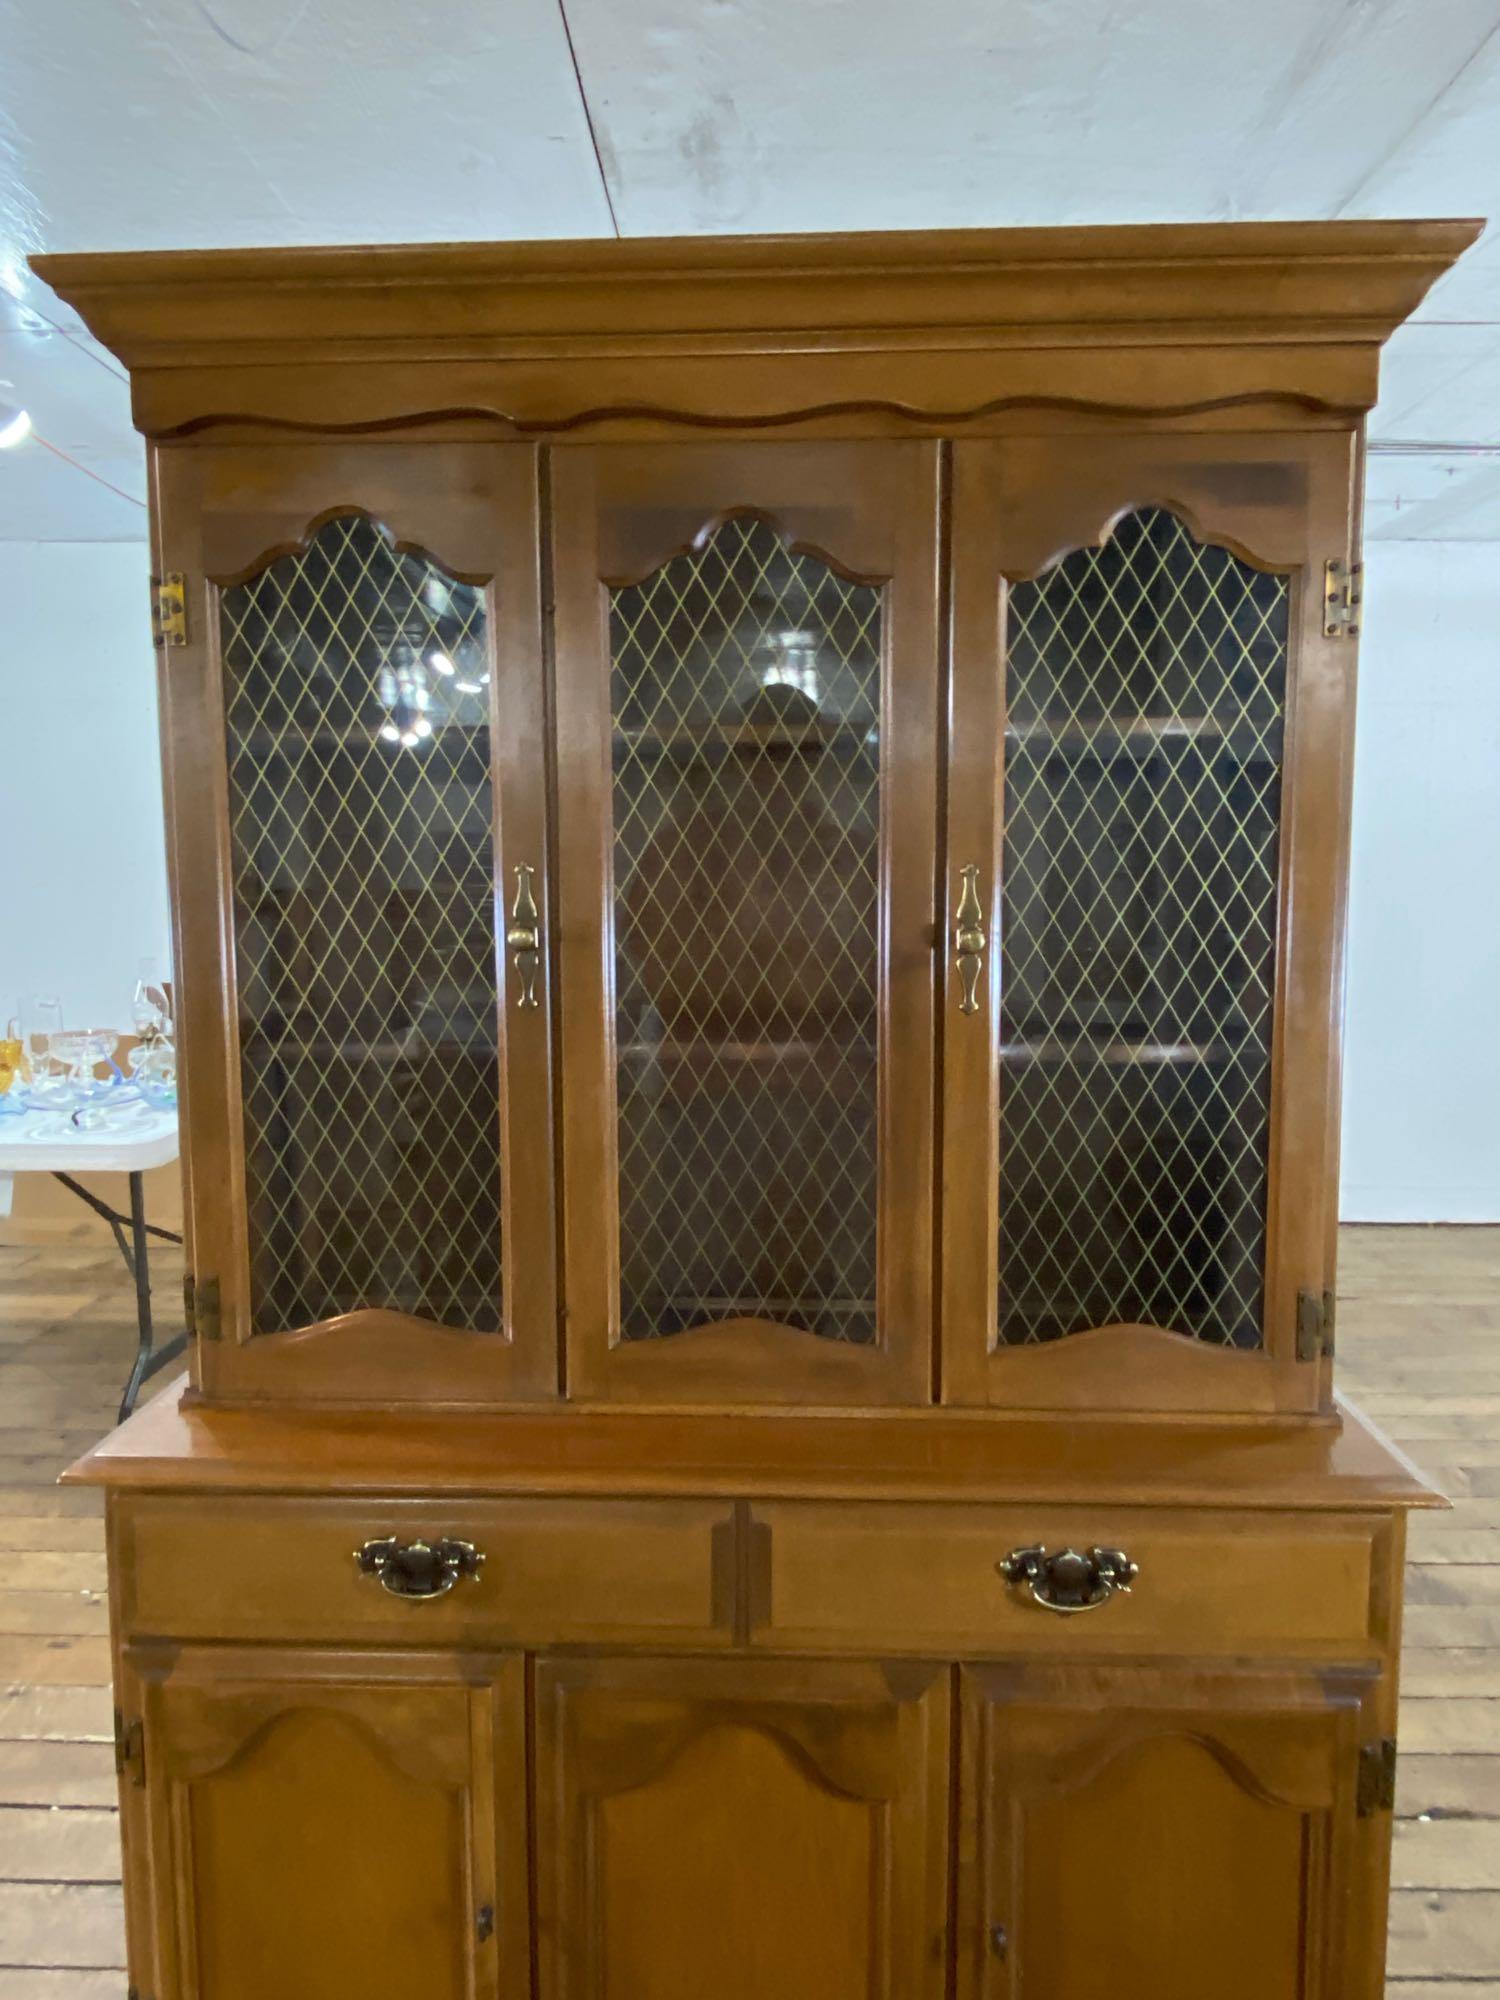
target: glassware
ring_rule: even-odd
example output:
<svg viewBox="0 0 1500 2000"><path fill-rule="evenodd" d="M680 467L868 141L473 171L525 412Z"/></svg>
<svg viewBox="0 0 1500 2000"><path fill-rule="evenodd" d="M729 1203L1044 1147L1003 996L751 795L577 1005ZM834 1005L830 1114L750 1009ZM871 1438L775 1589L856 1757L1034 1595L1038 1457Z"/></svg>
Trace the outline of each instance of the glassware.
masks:
<svg viewBox="0 0 1500 2000"><path fill-rule="evenodd" d="M118 1041L116 1032L103 1029L80 1030L62 1030L49 1039L49 1048L54 1059L66 1066L69 1072L68 1083L75 1098L85 1100L111 1088L111 1082L98 1077L96 1072L99 1065L110 1061Z"/></svg>
<svg viewBox="0 0 1500 2000"><path fill-rule="evenodd" d="M163 1037L148 1046L139 1046L131 1051L129 1059L135 1085L142 1100L154 1110L175 1109L177 1102L176 1069L176 1051L171 1041Z"/></svg>
<svg viewBox="0 0 1500 2000"><path fill-rule="evenodd" d="M22 1018L23 1040L31 1071L29 1101L33 1109L63 1111L70 1107L74 1095L71 1085L61 1073L58 1046L62 1033L63 1010L60 999L55 993L37 992L25 1004Z"/></svg>
<svg viewBox="0 0 1500 2000"><path fill-rule="evenodd" d="M52 1039L61 1032L63 1018L60 998L55 994L40 991L32 996L23 1009L23 1038L26 1043L34 1081L40 1085L53 1074Z"/></svg>
<svg viewBox="0 0 1500 2000"><path fill-rule="evenodd" d="M131 1006L132 1028L139 1042L148 1045L171 1031L170 1007L160 975L158 961L153 957L147 956L138 960L136 981Z"/></svg>
<svg viewBox="0 0 1500 2000"><path fill-rule="evenodd" d="M7 1022L4 1034L0 1038L0 1098L10 1095L15 1087L25 1082L29 1076L29 1065L18 1013ZM19 1098L20 1092L17 1088L15 1093Z"/></svg>

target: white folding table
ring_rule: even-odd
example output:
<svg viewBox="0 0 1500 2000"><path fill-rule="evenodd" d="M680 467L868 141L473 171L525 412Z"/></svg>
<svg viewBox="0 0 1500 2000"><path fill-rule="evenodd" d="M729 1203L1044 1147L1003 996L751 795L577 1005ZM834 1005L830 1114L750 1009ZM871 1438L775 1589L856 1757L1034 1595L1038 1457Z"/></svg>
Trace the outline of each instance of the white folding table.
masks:
<svg viewBox="0 0 1500 2000"><path fill-rule="evenodd" d="M0 1117L0 1218L10 1213L15 1175L24 1172L48 1172L109 1223L136 1288L138 1345L121 1400L120 1420L131 1414L143 1382L184 1351L187 1335L183 1330L158 1347L154 1341L148 1249L151 1236L178 1244L182 1236L145 1221L143 1175L147 1170L174 1162L180 1149L176 1110L158 1111L140 1103L108 1126L81 1130L70 1126L58 1112L30 1111L16 1117ZM130 1214L120 1213L76 1180L77 1173L123 1170L129 1177Z"/></svg>

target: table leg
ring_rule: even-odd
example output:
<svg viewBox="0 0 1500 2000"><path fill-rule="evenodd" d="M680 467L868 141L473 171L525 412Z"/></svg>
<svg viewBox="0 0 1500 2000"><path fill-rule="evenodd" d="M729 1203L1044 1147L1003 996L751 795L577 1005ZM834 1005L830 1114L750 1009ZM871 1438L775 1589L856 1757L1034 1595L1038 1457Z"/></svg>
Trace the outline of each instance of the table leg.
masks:
<svg viewBox="0 0 1500 2000"><path fill-rule="evenodd" d="M121 1400L120 1419L124 1420L133 1410L152 1351L153 1334L147 1236L145 1224L143 1178L140 1172L130 1172L129 1177L131 1248L130 1262L135 1283L138 1329L138 1350Z"/></svg>
<svg viewBox="0 0 1500 2000"><path fill-rule="evenodd" d="M130 1261L135 1281L138 1327L138 1348L121 1401L119 1416L121 1423L133 1412L143 1381L186 1348L186 1330L159 1348L154 1347L149 1268L149 1233L163 1233L152 1230L145 1220L143 1174L136 1170L129 1174L131 1246Z"/></svg>
<svg viewBox="0 0 1500 2000"><path fill-rule="evenodd" d="M188 1331L179 1332L159 1347L154 1344L149 1267L149 1239L154 1236L180 1245L181 1235L145 1221L144 1184L142 1171L129 1172L130 1216L121 1215L68 1174L53 1169L53 1176L107 1222L133 1279L137 1298L138 1348L120 1403L119 1419L122 1423L132 1412L144 1381L186 1350ZM128 1241L124 1232L128 1223L130 1233Z"/></svg>

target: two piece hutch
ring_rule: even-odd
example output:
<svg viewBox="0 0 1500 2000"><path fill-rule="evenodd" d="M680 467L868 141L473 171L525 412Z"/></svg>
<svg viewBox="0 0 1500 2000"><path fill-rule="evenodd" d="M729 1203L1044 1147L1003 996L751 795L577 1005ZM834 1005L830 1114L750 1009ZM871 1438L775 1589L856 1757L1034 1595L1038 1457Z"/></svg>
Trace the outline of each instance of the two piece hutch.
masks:
<svg viewBox="0 0 1500 2000"><path fill-rule="evenodd" d="M143 2000L699 2000L1097 2000L1378 2000L1382 1978L1405 1512L1438 1496L1332 1389L1341 969L1359 580L1362 438L1382 342L1475 234L1472 224L1403 222L41 258L39 268L128 367L149 452L189 1199L191 1371L74 1469L107 1489L132 1990Z"/></svg>

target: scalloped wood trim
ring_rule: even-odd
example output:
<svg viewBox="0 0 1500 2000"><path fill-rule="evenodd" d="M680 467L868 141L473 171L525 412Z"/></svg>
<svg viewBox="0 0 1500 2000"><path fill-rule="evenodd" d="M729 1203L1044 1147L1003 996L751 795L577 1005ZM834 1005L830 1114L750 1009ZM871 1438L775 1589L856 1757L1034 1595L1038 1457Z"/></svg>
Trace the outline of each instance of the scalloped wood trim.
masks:
<svg viewBox="0 0 1500 2000"><path fill-rule="evenodd" d="M300 536L267 547L236 572L207 576L208 583L221 590L240 586L262 575L281 559L306 556L322 529L338 519L362 519L374 529L395 556L413 556L433 566L448 580L481 590L493 582L493 572L486 574L461 572L447 565L440 556L416 541L399 537L379 515L356 503L339 503L324 509L310 519Z"/></svg>
<svg viewBox="0 0 1500 2000"><path fill-rule="evenodd" d="M886 417L920 426L952 429L1013 413L1060 414L1139 422L1142 418L1181 419L1261 406L1358 421L1362 406L1306 393L1270 389L1167 403L1126 402L1053 395L1006 395L955 408L921 406L893 399L862 398L814 403L766 412L711 412L653 403L597 405L555 417L527 418L493 405L472 404L430 408L365 420L325 423L242 410L210 411L180 422L144 431L157 442L167 442L234 425L308 436L359 436L398 432L456 422L495 422L516 438L542 439L605 425L636 422L715 432L772 430L844 417Z"/></svg>
<svg viewBox="0 0 1500 2000"><path fill-rule="evenodd" d="M1201 1415L1252 1411L1269 1413L1276 1408L1274 1364L1265 1350L1237 1350L1211 1345L1188 1336L1141 1324L1124 1324L1085 1331L1039 1345L997 1347L991 1351L991 1404L1004 1408L1106 1413L1183 1411Z"/></svg>

